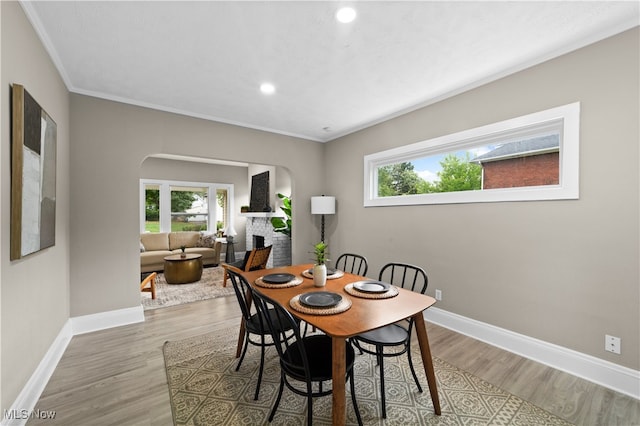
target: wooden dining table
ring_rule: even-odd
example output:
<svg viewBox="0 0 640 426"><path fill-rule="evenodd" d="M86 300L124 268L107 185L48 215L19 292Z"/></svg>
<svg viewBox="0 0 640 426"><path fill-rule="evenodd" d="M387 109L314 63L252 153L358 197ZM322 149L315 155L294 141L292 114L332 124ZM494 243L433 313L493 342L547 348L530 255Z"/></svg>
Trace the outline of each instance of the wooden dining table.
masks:
<svg viewBox="0 0 640 426"><path fill-rule="evenodd" d="M435 414L440 415L441 411L431 353L423 314L424 310L435 304L436 300L432 297L400 288L397 295L390 298L378 299L362 298L348 294L344 289L348 284L369 279L365 277L348 273L336 279L327 279L325 287L314 287L313 279L304 277L303 272L313 267L311 263L245 272L241 273L253 288L284 306L291 314L323 332L332 338L332 387L332 425L344 425L346 421L346 393L345 389L346 363L346 339L368 331L382 327L410 317L413 319ZM302 313L292 308L289 301L296 296L312 291L330 291L350 299L352 303L350 309L337 314L321 315ZM276 273L289 273L304 279L302 283L296 286L267 288L256 285L255 281L266 275ZM241 348L245 332L241 328L237 349Z"/></svg>

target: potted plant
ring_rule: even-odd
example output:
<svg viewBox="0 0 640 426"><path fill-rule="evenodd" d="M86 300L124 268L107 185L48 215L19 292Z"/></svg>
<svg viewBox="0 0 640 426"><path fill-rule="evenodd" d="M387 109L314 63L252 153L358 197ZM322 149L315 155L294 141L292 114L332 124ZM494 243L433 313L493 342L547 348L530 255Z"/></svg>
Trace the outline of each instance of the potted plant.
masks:
<svg viewBox="0 0 640 426"><path fill-rule="evenodd" d="M180 246L181 252L181 257L184 258L186 257L186 253L185 252L186 246L182 245Z"/></svg>
<svg viewBox="0 0 640 426"><path fill-rule="evenodd" d="M327 271L325 262L328 261L327 256L328 251L327 250L328 246L322 241L314 245L315 263L313 269L313 273L314 285L318 287L323 287L326 283Z"/></svg>
<svg viewBox="0 0 640 426"><path fill-rule="evenodd" d="M275 232L283 233L284 234L291 238L292 220L292 205L291 198L286 196L282 193L278 193L277 195L282 201L284 205L280 208L285 214L287 218L275 217L271 217L271 223L273 227Z"/></svg>
<svg viewBox="0 0 640 426"><path fill-rule="evenodd" d="M247 205L242 205L240 209L241 213L245 213L249 212L249 208L251 208Z"/></svg>

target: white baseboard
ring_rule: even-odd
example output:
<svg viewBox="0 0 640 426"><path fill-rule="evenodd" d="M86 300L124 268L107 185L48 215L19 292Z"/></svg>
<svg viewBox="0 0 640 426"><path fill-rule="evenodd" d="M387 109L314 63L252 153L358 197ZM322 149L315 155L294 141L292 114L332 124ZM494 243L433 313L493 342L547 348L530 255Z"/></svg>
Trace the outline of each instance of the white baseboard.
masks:
<svg viewBox="0 0 640 426"><path fill-rule="evenodd" d="M144 322L144 311L142 305L140 306L95 314L74 317L70 319L72 325L73 335L77 335L91 332L140 322Z"/></svg>
<svg viewBox="0 0 640 426"><path fill-rule="evenodd" d="M62 328L36 369L8 411L2 413L3 417L2 421L0 425L5 426L21 426L26 424L33 412L34 408L56 367L59 361L62 357L73 335L70 321L68 320Z"/></svg>
<svg viewBox="0 0 640 426"><path fill-rule="evenodd" d="M47 413L41 413L34 409L44 389L73 336L90 332L144 321L144 315L143 306L130 308L71 318L66 322L34 372L12 405L10 409L2 413L3 417L0 426L24 426L31 417L42 415L47 415Z"/></svg>
<svg viewBox="0 0 640 426"><path fill-rule="evenodd" d="M640 400L640 371L635 370L604 360L553 344L452 313L434 307L425 310L425 320L484 342L595 383Z"/></svg>

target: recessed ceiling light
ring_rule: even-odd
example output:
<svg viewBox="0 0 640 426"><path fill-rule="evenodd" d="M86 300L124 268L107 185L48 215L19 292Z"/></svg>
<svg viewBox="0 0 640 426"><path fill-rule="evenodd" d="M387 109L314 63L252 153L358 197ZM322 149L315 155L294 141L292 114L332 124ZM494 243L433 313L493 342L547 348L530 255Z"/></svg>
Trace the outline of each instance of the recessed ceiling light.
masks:
<svg viewBox="0 0 640 426"><path fill-rule="evenodd" d="M344 23L349 23L353 21L356 17L356 10L350 7L343 7L338 10L336 14L336 18L339 22Z"/></svg>
<svg viewBox="0 0 640 426"><path fill-rule="evenodd" d="M275 87L273 84L269 83L262 83L260 87L261 92L264 94L269 95L274 93L275 91Z"/></svg>

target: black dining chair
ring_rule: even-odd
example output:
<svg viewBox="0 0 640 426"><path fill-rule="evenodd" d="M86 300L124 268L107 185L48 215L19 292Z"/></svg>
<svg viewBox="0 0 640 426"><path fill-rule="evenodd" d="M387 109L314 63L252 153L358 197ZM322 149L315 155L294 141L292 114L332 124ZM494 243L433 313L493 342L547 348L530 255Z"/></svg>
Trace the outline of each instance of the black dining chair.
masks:
<svg viewBox="0 0 640 426"><path fill-rule="evenodd" d="M419 392L423 392L413 365L410 348L413 319L408 318L400 322L388 325L356 336L352 338L355 345L359 350L376 356L379 368L381 391L382 418L386 418L386 401L384 375L384 358L400 356L407 352L409 366ZM424 294L427 288L428 282L427 274L421 267L409 264L392 262L383 266L379 274L379 280L405 289ZM400 348L395 350L391 348Z"/></svg>
<svg viewBox="0 0 640 426"><path fill-rule="evenodd" d="M312 426L313 410L313 398L332 394L332 388L323 390L323 383L332 381L332 339L324 334L317 334L302 336L296 320L282 305L255 290L253 294L254 301L268 324L280 359L281 377L277 398L268 419L270 423L274 417L282 397L285 386L293 392L307 397L307 425ZM351 344L346 342L346 380L350 382L350 391L358 425L363 425L356 400L353 376L353 366L355 358L354 350ZM294 339L287 339L282 330L292 329L294 333ZM265 315L263 313L273 311L276 315ZM304 387L300 386L300 382L305 383ZM317 384L317 390L314 390L314 384Z"/></svg>
<svg viewBox="0 0 640 426"><path fill-rule="evenodd" d="M234 267L228 267L227 271L229 279L231 280L242 314L242 322L244 329L244 341L241 355L235 370L238 371L246 354L249 344L261 347L261 354L259 370L255 393L254 400L258 399L263 372L266 347L274 345L271 339L272 332L270 328L270 321L265 321L259 316L263 314L254 305L249 303L249 297L253 298L253 290L244 277L240 274L238 269ZM286 328L276 330L276 332L284 335L288 338L292 338L294 329L298 328L298 321L291 324L286 324ZM261 311L269 313L267 315L275 315L274 311Z"/></svg>
<svg viewBox="0 0 640 426"><path fill-rule="evenodd" d="M342 271L347 272L358 275L365 276L368 270L368 264L367 259L363 256L358 254L350 253L344 253L339 256L335 263L335 268Z"/></svg>

